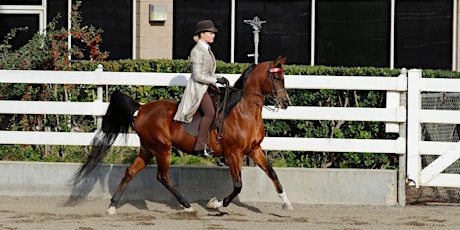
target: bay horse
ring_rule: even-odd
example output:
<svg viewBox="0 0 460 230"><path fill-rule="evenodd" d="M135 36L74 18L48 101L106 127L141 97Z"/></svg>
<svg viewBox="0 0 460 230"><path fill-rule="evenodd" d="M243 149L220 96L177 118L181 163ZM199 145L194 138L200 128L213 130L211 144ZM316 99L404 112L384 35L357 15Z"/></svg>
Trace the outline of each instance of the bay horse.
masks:
<svg viewBox="0 0 460 230"><path fill-rule="evenodd" d="M152 158L156 157L158 169L156 179L172 193L185 211L193 211L191 205L179 191L171 184L168 172L170 165L171 150L172 146L188 154L192 153L196 137L187 133L183 128L183 123L172 121L177 109L178 103L173 100L157 100L142 105L120 91L116 91L111 94L111 99L106 113L103 117L102 126L93 139L92 149L87 159L75 174L73 178L74 186L98 167L119 134L128 132L132 126L140 139L141 146L138 154L133 163L128 167L122 180L112 197L107 213L111 215L115 214L117 205L127 185L141 170L145 168ZM214 157L225 157L233 183L233 191L221 201L213 198L207 203L207 208L227 207L240 192L242 188L241 170L244 156L251 158L268 176L272 181L279 196L282 200L282 207L286 209L293 209L273 168L267 160L261 147L261 143L264 138L264 128L262 113L265 98L272 98L277 108L286 109L290 103L289 97L284 85L284 72L281 64L285 64L286 58L279 57L275 60L250 65L230 89L228 94L227 109L223 111L225 119L225 130L221 140L217 141L217 132L215 128L211 131L209 140L211 148L215 150ZM136 118L133 114L138 111Z"/></svg>

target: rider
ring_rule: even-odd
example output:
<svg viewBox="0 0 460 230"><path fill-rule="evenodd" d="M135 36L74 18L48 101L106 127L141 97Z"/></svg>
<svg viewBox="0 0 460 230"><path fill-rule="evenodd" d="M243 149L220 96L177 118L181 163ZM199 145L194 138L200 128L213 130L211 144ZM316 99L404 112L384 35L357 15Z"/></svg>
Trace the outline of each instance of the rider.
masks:
<svg viewBox="0 0 460 230"><path fill-rule="evenodd" d="M209 85L215 85L216 83L227 84L228 80L215 74L216 65L216 61L209 44L213 43L216 31L218 31L211 20L203 20L196 23L196 30L193 39L196 43L190 54L191 70L191 76L188 81L182 98L175 115L174 120L179 122L190 123L194 115L198 108L202 110L203 116L199 128L199 132L192 154L194 155L207 157L211 156L214 152L211 148L208 148L208 138L210 127L215 115L215 109L210 96L207 92Z"/></svg>

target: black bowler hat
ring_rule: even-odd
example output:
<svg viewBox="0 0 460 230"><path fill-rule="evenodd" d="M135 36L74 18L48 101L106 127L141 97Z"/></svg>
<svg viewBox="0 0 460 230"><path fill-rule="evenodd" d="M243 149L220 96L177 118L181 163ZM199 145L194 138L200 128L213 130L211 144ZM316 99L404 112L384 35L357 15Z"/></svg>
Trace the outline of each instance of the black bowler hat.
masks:
<svg viewBox="0 0 460 230"><path fill-rule="evenodd" d="M202 20L198 22L197 22L196 26L196 30L195 34L198 34L202 32L218 32L218 30L219 29L215 28L214 23L210 20Z"/></svg>

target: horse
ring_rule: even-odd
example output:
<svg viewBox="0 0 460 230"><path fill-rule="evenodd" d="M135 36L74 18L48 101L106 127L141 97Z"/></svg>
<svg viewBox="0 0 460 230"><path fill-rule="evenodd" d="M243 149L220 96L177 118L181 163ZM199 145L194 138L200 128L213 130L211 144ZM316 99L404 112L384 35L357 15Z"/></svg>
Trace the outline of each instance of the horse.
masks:
<svg viewBox="0 0 460 230"><path fill-rule="evenodd" d="M174 100L163 99L141 104L120 91L114 91L111 95L110 102L106 113L103 117L101 128L97 131L92 143L92 149L86 160L75 173L72 181L75 185L91 174L100 164L117 137L120 133L127 134L133 127L140 140L140 149L137 156L131 165L127 168L124 176L112 197L107 213L114 216L119 201L127 185L141 170L145 168L152 158L156 157L158 170L155 178L172 193L185 211L193 211L191 205L185 198L171 183L168 173L172 146L191 155L196 137L186 132L183 127L183 123L172 120L177 110L178 102ZM268 61L248 66L236 82L233 87L229 87L227 105L226 109L220 112L225 118L224 123L225 127L221 140L217 138L218 133L216 129L210 131L209 144L215 152L214 157L224 157L230 172L233 184L233 191L226 197L220 201L214 197L207 203L207 208L214 209L221 207L227 207L240 192L242 188L242 179L241 175L243 159L246 155L264 171L272 181L277 192L282 201L282 209L294 210L273 168L266 158L260 144L264 138L264 126L262 116L265 98L273 99L275 108L286 109L291 103L284 85L284 73L282 66L286 61L286 57L279 57L273 61Z"/></svg>

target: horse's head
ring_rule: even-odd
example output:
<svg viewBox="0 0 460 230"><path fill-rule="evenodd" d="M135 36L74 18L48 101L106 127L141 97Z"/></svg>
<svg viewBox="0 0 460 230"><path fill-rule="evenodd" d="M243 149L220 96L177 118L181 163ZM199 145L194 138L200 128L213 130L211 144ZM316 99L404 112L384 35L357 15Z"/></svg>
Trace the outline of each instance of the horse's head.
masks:
<svg viewBox="0 0 460 230"><path fill-rule="evenodd" d="M288 94L285 88L284 73L282 66L286 61L286 57L278 57L277 59L271 62L265 63L266 67L265 72L266 78L261 86L263 94L268 96L272 98L275 102L275 107L285 109L291 104Z"/></svg>

